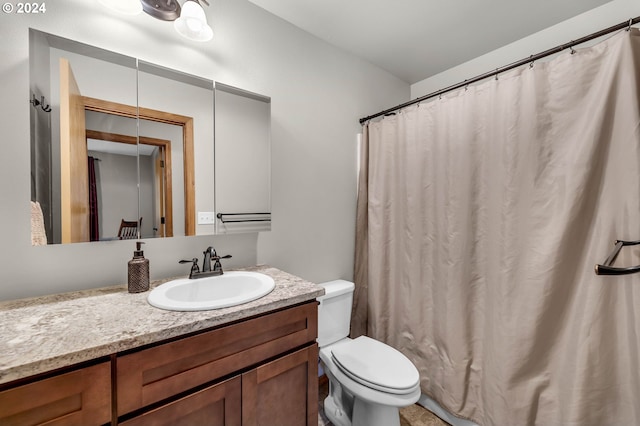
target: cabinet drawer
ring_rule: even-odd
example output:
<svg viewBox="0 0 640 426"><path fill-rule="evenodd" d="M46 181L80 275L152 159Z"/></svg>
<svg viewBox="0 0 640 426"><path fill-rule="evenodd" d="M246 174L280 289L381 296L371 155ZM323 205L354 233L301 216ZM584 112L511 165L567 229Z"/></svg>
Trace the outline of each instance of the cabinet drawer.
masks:
<svg viewBox="0 0 640 426"><path fill-rule="evenodd" d="M0 425L34 425L46 423L48 425L98 425L110 422L111 416L111 371L109 361L92 366L83 368L0 392Z"/></svg>
<svg viewBox="0 0 640 426"><path fill-rule="evenodd" d="M117 391L118 397L117 410L119 416L190 389L194 387L225 376L310 342L314 342L317 335L317 305L315 301L309 303L196 335L126 355L117 358Z"/></svg>
<svg viewBox="0 0 640 426"><path fill-rule="evenodd" d="M118 423L123 426L181 426L203 425L214 426L241 426L241 377L234 378L189 395L185 397L126 421Z"/></svg>

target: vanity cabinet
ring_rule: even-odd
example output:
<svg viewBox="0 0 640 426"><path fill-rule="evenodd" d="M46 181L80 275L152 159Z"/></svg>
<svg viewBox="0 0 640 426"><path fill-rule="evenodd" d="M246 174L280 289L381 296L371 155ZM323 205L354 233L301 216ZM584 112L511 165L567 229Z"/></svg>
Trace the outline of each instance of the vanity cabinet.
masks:
<svg viewBox="0 0 640 426"><path fill-rule="evenodd" d="M34 424L61 425L200 425L316 425L318 404L317 366L318 359L317 332L317 304L315 300L290 307L136 349L111 355L110 360L83 367L71 367L66 372L0 386L0 425L30 425Z"/></svg>
<svg viewBox="0 0 640 426"><path fill-rule="evenodd" d="M116 357L117 415L126 417L142 412L139 416L121 424L149 424L143 419L148 415L158 419L158 424L194 424L190 417L179 420L181 413L189 416L202 415L210 419L209 424L231 425L288 424L304 425L317 423L317 365L318 349L315 341L317 334L317 305L315 301L218 328ZM284 424L276 419L285 418ZM152 407L151 411L145 411L147 407Z"/></svg>
<svg viewBox="0 0 640 426"><path fill-rule="evenodd" d="M0 392L0 425L32 425L36 424L59 425L72 425L83 426L104 424L111 422L111 365L108 361L39 380L31 383L9 388Z"/></svg>
<svg viewBox="0 0 640 426"><path fill-rule="evenodd" d="M222 309L193 312L173 312L152 307L145 293L131 294L121 286L93 291L64 294L0 304L0 322L3 326L0 346L0 425L130 425L197 425L201 424L242 425L316 425L318 408L318 344L318 297L325 293L322 287L267 265L259 265L247 269L271 276L276 284L271 293L252 302Z"/></svg>
<svg viewBox="0 0 640 426"><path fill-rule="evenodd" d="M133 418L119 423L123 426L163 426L190 425L239 426L278 425L317 425L317 346L314 345L285 356L232 378L189 394L177 400L162 405Z"/></svg>

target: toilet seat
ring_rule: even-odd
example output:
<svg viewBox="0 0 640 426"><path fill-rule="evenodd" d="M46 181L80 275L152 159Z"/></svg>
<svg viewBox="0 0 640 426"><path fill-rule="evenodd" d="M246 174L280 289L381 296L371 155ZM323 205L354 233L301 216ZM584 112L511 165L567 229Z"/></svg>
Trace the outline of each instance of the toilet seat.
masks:
<svg viewBox="0 0 640 426"><path fill-rule="evenodd" d="M404 355L395 349L381 342L365 336L361 336L357 338L336 346L331 351L331 357L337 367L348 377L364 386L383 392L402 395L413 392L419 384L419 373L411 361Z"/></svg>

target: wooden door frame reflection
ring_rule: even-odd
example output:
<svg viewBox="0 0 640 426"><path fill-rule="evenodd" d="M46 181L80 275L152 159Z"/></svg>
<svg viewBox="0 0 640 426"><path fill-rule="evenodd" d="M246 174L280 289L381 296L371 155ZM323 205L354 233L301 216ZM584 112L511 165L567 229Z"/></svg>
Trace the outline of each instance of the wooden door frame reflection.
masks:
<svg viewBox="0 0 640 426"><path fill-rule="evenodd" d="M86 136L87 140L92 139L109 142L122 143L133 145L141 144L159 147L161 160L164 161L164 173L162 173L162 179L160 195L161 199L160 203L160 216L164 218L164 223L161 223L160 234L161 237L173 237L173 208L172 183L171 141L167 140L141 136L137 138L132 136L92 130L86 129Z"/></svg>
<svg viewBox="0 0 640 426"><path fill-rule="evenodd" d="M140 107L117 103L89 97L83 96L85 110L115 115L130 118L137 118L157 122L179 126L182 128L183 138L183 158L185 214L185 236L191 236L195 235L196 224L195 221L195 190L193 118L191 117Z"/></svg>

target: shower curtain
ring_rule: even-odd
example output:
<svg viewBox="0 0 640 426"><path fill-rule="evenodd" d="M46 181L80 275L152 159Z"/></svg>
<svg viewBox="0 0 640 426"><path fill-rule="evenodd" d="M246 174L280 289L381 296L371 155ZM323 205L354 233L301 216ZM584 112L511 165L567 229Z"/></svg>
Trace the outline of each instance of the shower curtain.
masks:
<svg viewBox="0 0 640 426"><path fill-rule="evenodd" d="M486 426L571 426L640 425L640 275L596 276L593 265L604 261L616 240L640 240L640 153L639 115L640 34L634 29L623 31L594 46L562 54L550 61L536 63L408 109L364 126L358 206L355 277L356 284L352 336L365 333L398 348L414 362L420 371L422 391L453 413ZM616 266L640 265L640 249L631 247L622 250Z"/></svg>

